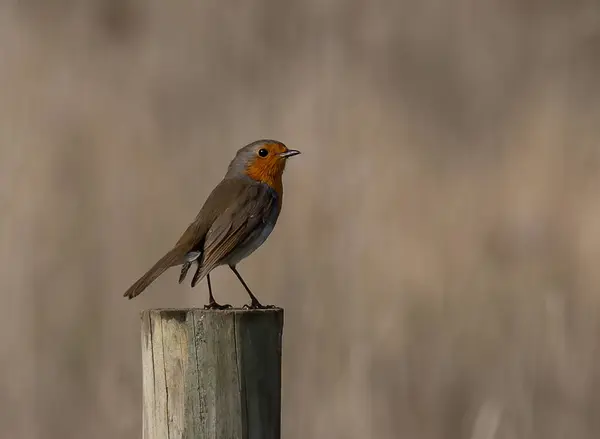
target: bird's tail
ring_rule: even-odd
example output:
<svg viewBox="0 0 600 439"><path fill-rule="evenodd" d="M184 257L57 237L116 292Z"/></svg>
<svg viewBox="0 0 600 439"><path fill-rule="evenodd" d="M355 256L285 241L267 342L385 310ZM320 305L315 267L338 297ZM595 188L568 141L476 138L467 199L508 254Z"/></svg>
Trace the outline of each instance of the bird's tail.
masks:
<svg viewBox="0 0 600 439"><path fill-rule="evenodd" d="M124 293L124 297L131 299L139 295L156 279L169 268L182 262L180 249L175 247L165 255L156 263Z"/></svg>

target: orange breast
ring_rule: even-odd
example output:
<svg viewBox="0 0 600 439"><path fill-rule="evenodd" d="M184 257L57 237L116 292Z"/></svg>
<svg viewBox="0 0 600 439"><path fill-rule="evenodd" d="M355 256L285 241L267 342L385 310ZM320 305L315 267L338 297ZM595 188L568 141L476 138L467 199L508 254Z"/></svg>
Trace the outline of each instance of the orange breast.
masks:
<svg viewBox="0 0 600 439"><path fill-rule="evenodd" d="M258 160L246 170L246 174L251 178L257 181L259 181L268 185L276 191L279 196L278 201L279 207L281 207L283 196L283 189L282 176L284 169L286 163L281 160L274 159L274 160Z"/></svg>

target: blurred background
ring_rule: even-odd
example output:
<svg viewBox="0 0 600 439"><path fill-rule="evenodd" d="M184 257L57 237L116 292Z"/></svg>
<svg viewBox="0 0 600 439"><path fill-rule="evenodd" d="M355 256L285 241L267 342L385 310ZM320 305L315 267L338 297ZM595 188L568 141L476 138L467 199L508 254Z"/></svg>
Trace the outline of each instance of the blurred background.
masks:
<svg viewBox="0 0 600 439"><path fill-rule="evenodd" d="M288 439L402 438L427 439L600 438L600 172L600 2L593 0L552 1L516 0L280 1L4 0L0 2L0 422L1 439L141 438L140 310L151 307L202 306L207 300L207 286L177 285L178 270L170 270L133 302L121 297L126 288L171 247L195 215L240 146L260 138L275 138L304 153L289 162L284 178L286 196L280 222L266 244L238 268L260 299L286 308L284 339L283 438ZM230 270L216 269L212 278L217 300L241 306L248 298Z"/></svg>

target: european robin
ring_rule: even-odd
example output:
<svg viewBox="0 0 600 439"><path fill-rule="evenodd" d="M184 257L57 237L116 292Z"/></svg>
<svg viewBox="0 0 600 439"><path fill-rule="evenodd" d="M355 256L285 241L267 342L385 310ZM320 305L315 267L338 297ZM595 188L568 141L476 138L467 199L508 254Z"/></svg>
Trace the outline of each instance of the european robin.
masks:
<svg viewBox="0 0 600 439"><path fill-rule="evenodd" d="M210 272L218 266L227 265L241 282L251 299L251 303L245 308L265 308L251 291L237 270L236 265L263 244L273 230L282 208L283 194L282 174L285 168L287 159L300 153L296 150L288 149L283 143L273 140L259 140L242 147L230 163L225 177L212 191L195 219L188 227L172 249L164 256L125 292L124 296L132 299L141 293L155 280L170 267L182 265L179 282L183 282L191 265L196 262L197 268L191 282L192 288L206 276L209 292L209 302L205 309L230 309L231 305L221 305L214 300L210 279Z"/></svg>

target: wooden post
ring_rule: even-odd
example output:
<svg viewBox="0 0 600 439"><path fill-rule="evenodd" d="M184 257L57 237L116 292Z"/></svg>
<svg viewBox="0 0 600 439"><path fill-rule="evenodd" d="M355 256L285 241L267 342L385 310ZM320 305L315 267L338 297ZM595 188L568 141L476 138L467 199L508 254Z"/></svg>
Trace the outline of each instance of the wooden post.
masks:
<svg viewBox="0 0 600 439"><path fill-rule="evenodd" d="M146 310L142 312L143 413L143 439L280 439L281 409L281 340L283 329L283 309L276 308L264 310L238 310L168 309Z"/></svg>

